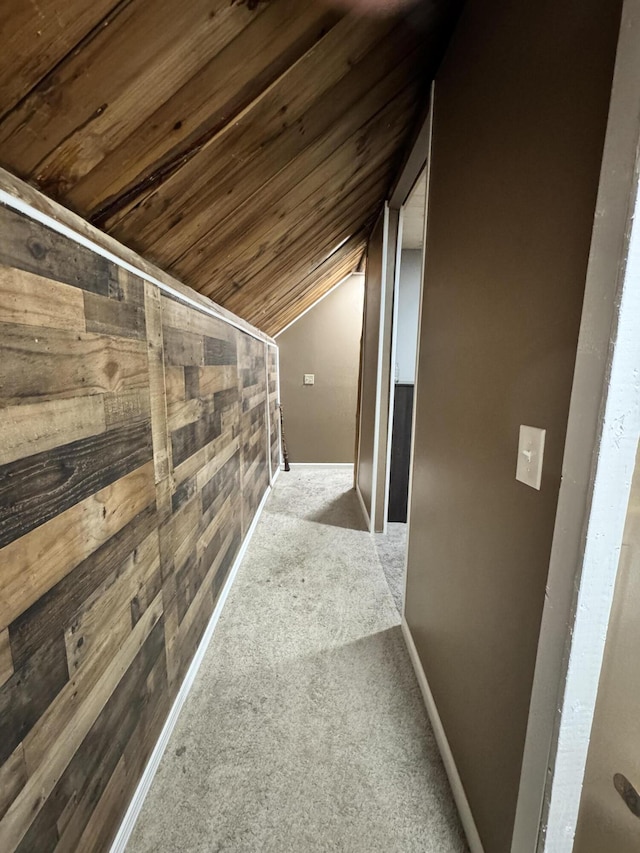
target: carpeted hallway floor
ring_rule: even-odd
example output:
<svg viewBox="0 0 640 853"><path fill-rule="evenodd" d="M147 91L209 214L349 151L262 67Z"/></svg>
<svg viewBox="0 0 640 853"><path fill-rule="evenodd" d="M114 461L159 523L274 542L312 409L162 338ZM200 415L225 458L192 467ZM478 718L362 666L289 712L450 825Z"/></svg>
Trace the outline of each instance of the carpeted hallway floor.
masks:
<svg viewBox="0 0 640 853"><path fill-rule="evenodd" d="M167 749L127 849L132 853L314 853L325 850L347 853L448 853L466 850L452 798L399 627L399 616L377 555L374 539L365 531L348 469L297 469L280 475L227 601L213 639Z"/></svg>

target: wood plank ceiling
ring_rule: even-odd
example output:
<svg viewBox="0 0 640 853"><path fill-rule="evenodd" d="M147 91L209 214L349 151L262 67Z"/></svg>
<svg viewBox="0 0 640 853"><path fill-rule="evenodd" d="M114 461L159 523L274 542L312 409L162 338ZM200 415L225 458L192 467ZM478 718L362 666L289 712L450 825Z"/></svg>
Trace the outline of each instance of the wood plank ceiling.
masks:
<svg viewBox="0 0 640 853"><path fill-rule="evenodd" d="M368 234L400 161L414 122L424 108L427 88L446 41L455 4L449 0L425 0L404 17L359 18L317 0L38 0L1 0L3 44L0 60L0 163L206 295L273 335L361 262Z"/></svg>

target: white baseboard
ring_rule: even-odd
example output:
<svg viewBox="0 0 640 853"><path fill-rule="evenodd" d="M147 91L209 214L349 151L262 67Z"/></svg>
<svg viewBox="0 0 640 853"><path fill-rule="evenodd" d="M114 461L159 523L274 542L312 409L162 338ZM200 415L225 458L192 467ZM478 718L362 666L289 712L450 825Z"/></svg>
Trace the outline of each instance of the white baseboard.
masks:
<svg viewBox="0 0 640 853"><path fill-rule="evenodd" d="M110 853L124 853L129 840L169 740L191 688L213 635L225 603L271 490L270 485L265 492L223 587L210 620L187 672L153 751L149 759L111 847Z"/></svg>
<svg viewBox="0 0 640 853"><path fill-rule="evenodd" d="M275 471L271 480L270 484L271 488L273 488L280 474L283 469L279 466L278 466Z"/></svg>
<svg viewBox="0 0 640 853"><path fill-rule="evenodd" d="M447 774L454 798L468 842L471 853L484 853L483 847L461 779L441 720L409 627L403 615L401 626L409 654L422 694L435 737Z"/></svg>
<svg viewBox="0 0 640 853"><path fill-rule="evenodd" d="M358 484L356 482L356 491L360 504L363 514L367 530L371 531L371 522L370 517L368 512L361 492Z"/></svg>
<svg viewBox="0 0 640 853"><path fill-rule="evenodd" d="M323 468L336 469L345 468L353 469L353 463L318 463L302 462L296 463L290 462L290 468Z"/></svg>

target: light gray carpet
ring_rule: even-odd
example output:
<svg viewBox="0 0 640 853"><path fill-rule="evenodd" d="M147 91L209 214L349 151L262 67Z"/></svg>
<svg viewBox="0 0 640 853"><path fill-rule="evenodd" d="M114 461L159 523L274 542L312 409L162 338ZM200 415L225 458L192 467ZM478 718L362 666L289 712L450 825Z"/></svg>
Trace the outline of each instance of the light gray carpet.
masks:
<svg viewBox="0 0 640 853"><path fill-rule="evenodd" d="M170 741L128 847L130 853L166 851L197 853L314 853L321 850L354 853L450 853L467 850L401 633L398 615L375 550L374 539L364 531L349 471L297 469L281 474L235 582L193 688Z"/></svg>
<svg viewBox="0 0 640 853"><path fill-rule="evenodd" d="M407 525L403 523L387 523L387 534L375 533L375 544L379 559L398 612L402 615L404 593L407 538Z"/></svg>

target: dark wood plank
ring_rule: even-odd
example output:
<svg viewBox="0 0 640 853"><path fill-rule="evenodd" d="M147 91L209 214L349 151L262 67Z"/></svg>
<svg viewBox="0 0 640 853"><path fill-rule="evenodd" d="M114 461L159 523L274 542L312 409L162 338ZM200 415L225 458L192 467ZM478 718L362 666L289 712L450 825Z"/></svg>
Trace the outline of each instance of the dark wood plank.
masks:
<svg viewBox="0 0 640 853"><path fill-rule="evenodd" d="M144 304L139 305L117 299L104 297L93 293L84 293L84 309L87 332L142 339L146 336Z"/></svg>
<svg viewBox="0 0 640 853"><path fill-rule="evenodd" d="M180 329L165 325L163 328L164 354L167 365L184 366L204 366L204 345L202 336L188 330Z"/></svg>
<svg viewBox="0 0 640 853"><path fill-rule="evenodd" d="M31 657L15 669L14 673L0 689L0 766L8 759L54 699L68 680L68 675L65 645L62 635L58 634L39 647Z"/></svg>
<svg viewBox="0 0 640 853"><path fill-rule="evenodd" d="M149 421L128 425L58 447L52 450L21 459L0 467L0 548L124 476L152 458L151 428Z"/></svg>
<svg viewBox="0 0 640 853"><path fill-rule="evenodd" d="M65 622L95 590L111 578L115 581L121 567L132 552L157 527L155 503L150 505L103 545L95 551L9 625L10 643L15 666L20 668L42 647L50 643L54 637L61 633Z"/></svg>
<svg viewBox="0 0 640 853"><path fill-rule="evenodd" d="M187 365L184 368L185 398L188 399L195 399L199 397L200 392L199 371L197 366Z"/></svg>
<svg viewBox="0 0 640 853"><path fill-rule="evenodd" d="M237 355L235 342L217 339L206 335L203 339L204 349L204 365L232 365L237 363Z"/></svg>
<svg viewBox="0 0 640 853"><path fill-rule="evenodd" d="M112 286L111 282L117 279L117 268L108 260L60 234L16 211L0 204L0 230L2 237L0 248L0 263L69 284L90 292L108 296Z"/></svg>
<svg viewBox="0 0 640 853"><path fill-rule="evenodd" d="M201 503L203 515L209 509L211 505L218 496L222 494L229 494L239 488L239 474L240 458L239 453L236 453L220 468L218 472L205 483L201 490Z"/></svg>
<svg viewBox="0 0 640 853"><path fill-rule="evenodd" d="M221 413L210 406L197 421L188 424L176 430L171 433L171 442L173 462L174 466L179 465L200 449L222 434Z"/></svg>

